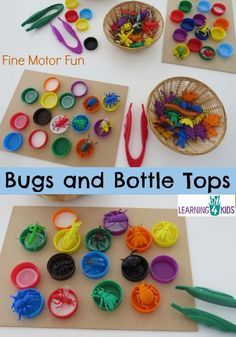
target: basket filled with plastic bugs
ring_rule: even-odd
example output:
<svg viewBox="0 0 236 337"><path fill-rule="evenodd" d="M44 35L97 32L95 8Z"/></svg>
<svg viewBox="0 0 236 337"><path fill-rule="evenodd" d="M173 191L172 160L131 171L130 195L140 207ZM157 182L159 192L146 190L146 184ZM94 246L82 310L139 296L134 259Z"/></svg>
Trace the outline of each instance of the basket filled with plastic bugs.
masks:
<svg viewBox="0 0 236 337"><path fill-rule="evenodd" d="M227 119L223 104L214 92L205 84L195 79L184 77L177 77L168 79L160 83L152 92L149 97L147 110L148 112L150 125L153 132L161 142L172 150L188 155L198 155L207 153L215 149L223 139L227 128Z"/></svg>
<svg viewBox="0 0 236 337"><path fill-rule="evenodd" d="M159 39L163 32L164 22L161 13L154 7L144 3L136 1L127 1L119 4L112 8L105 17L103 26L106 37L112 44L129 51L135 51L146 48L154 44Z"/></svg>

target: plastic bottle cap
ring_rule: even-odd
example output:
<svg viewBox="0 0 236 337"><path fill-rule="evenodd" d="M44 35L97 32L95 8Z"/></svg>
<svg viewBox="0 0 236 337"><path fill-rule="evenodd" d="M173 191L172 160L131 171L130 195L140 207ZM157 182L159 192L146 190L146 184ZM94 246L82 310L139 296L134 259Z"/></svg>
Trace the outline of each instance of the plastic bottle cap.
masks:
<svg viewBox="0 0 236 337"><path fill-rule="evenodd" d="M73 316L76 312L78 308L78 299L75 293L70 289L62 288L60 288L56 290L49 296L48 301L48 308L52 315L57 318L61 319L65 319Z"/></svg>
<svg viewBox="0 0 236 337"><path fill-rule="evenodd" d="M41 108L36 111L35 112L33 116L33 120L35 124L43 126L47 125L51 120L52 116L51 112L48 110L44 108Z"/></svg>
<svg viewBox="0 0 236 337"><path fill-rule="evenodd" d="M20 133L16 132L11 132L6 135L3 140L3 148L8 151L12 152L18 150L23 144L23 137Z"/></svg>
<svg viewBox="0 0 236 337"><path fill-rule="evenodd" d="M190 51L187 45L182 43L181 44L177 44L174 48L174 55L179 58L182 59L184 59L188 57L190 53Z"/></svg>
<svg viewBox="0 0 236 337"><path fill-rule="evenodd" d="M85 39L84 42L84 47L88 50L93 50L97 49L98 45L98 42L96 38L94 37L89 37Z"/></svg>
<svg viewBox="0 0 236 337"><path fill-rule="evenodd" d="M58 97L56 93L52 92L46 92L41 98L41 106L46 109L52 109L56 107L58 103Z"/></svg>
<svg viewBox="0 0 236 337"><path fill-rule="evenodd" d="M208 13L211 9L212 6L210 2L206 0L202 0L198 2L197 5L197 10L202 13Z"/></svg>
<svg viewBox="0 0 236 337"><path fill-rule="evenodd" d="M191 52L199 52L201 50L202 46L202 42L198 39L193 38L189 40L187 44L188 47Z"/></svg>
<svg viewBox="0 0 236 337"><path fill-rule="evenodd" d="M76 211L72 209L68 208L61 208L54 213L52 217L52 221L55 227L60 230L61 229L71 228L72 225L77 221L78 217L78 215Z"/></svg>
<svg viewBox="0 0 236 337"><path fill-rule="evenodd" d="M28 288L23 290L18 290L18 291L14 296L10 296L12 297L12 310L17 314L19 319L23 318L30 319L37 317L42 311L44 307L44 298L42 294L37 290L32 288ZM27 310L22 310L22 306L19 306L18 302L23 300L24 304L24 305ZM33 306L32 304L32 300L34 304Z"/></svg>
<svg viewBox="0 0 236 337"><path fill-rule="evenodd" d="M181 24L181 28L189 32L190 31L194 30L195 26L195 21L193 19L189 18L185 18L182 22Z"/></svg>
<svg viewBox="0 0 236 337"><path fill-rule="evenodd" d="M29 116L24 113L20 112L13 115L10 120L10 124L11 128L15 130L20 131L25 130L29 123Z"/></svg>
<svg viewBox="0 0 236 337"><path fill-rule="evenodd" d="M79 5L79 4L78 0L65 0L65 6L69 9L76 9Z"/></svg>
<svg viewBox="0 0 236 337"><path fill-rule="evenodd" d="M183 12L179 10L173 10L170 15L170 20L175 23L179 23L183 21L182 20L184 19L184 12Z"/></svg>
<svg viewBox="0 0 236 337"><path fill-rule="evenodd" d="M94 229L93 229L86 234L84 241L84 243L88 250L95 251L99 251L104 252L108 250L111 246L112 242L112 238L110 232L106 229L99 227Z"/></svg>
<svg viewBox="0 0 236 337"><path fill-rule="evenodd" d="M137 282L143 280L148 275L149 269L149 265L147 260L143 257L132 253L124 259L122 259L121 268L122 273L124 277L128 280L133 282Z"/></svg>
<svg viewBox="0 0 236 337"><path fill-rule="evenodd" d="M227 43L223 43L219 44L216 50L219 56L223 58L227 58L231 57L234 53L235 52L234 48L231 44Z"/></svg>
<svg viewBox="0 0 236 337"><path fill-rule="evenodd" d="M202 59L206 61L210 61L215 57L216 53L215 49L209 46L203 46L199 52L199 54Z"/></svg>
<svg viewBox="0 0 236 337"><path fill-rule="evenodd" d="M16 288L19 289L33 288L37 286L40 280L40 272L38 267L34 264L30 262L23 262L14 267L14 268L11 273L11 281Z"/></svg>
<svg viewBox="0 0 236 337"><path fill-rule="evenodd" d="M97 284L93 290L92 295L94 302L98 308L104 311L112 311L114 310L121 304L123 296L123 291L120 285L117 283L108 279ZM112 296L112 301L110 301L104 300L106 294Z"/></svg>
<svg viewBox="0 0 236 337"><path fill-rule="evenodd" d="M36 149L40 149L44 147L47 143L48 139L48 135L46 131L42 130L34 130L29 136L29 144L32 148Z"/></svg>
<svg viewBox="0 0 236 337"><path fill-rule="evenodd" d="M52 278L56 280L63 281L69 279L74 274L76 269L75 262L72 256L62 253L58 253L60 254L53 255L48 261L47 265L47 269Z"/></svg>
<svg viewBox="0 0 236 337"><path fill-rule="evenodd" d="M74 95L70 93L65 93L61 95L59 99L60 105L63 109L69 109L73 108L76 102L76 99Z"/></svg>
<svg viewBox="0 0 236 337"><path fill-rule="evenodd" d="M87 31L89 28L89 24L88 20L84 18L81 18L76 21L75 25L77 29L77 30L82 31Z"/></svg>
<svg viewBox="0 0 236 337"><path fill-rule="evenodd" d="M76 145L76 153L82 158L87 158L93 155L95 148L95 143L87 137L88 138L84 138L80 139Z"/></svg>
<svg viewBox="0 0 236 337"><path fill-rule="evenodd" d="M86 111L87 112L91 113L95 113L99 111L100 107L100 103L98 98L95 96L88 96L85 100L84 99L83 106Z"/></svg>
<svg viewBox="0 0 236 337"><path fill-rule="evenodd" d="M152 230L152 234L154 241L158 246L163 247L170 247L174 245L178 239L179 233L177 226L174 223L166 221L163 221L153 226Z"/></svg>
<svg viewBox="0 0 236 337"><path fill-rule="evenodd" d="M70 237L69 243L65 245L65 242L66 234L71 233L71 231L73 227L71 229L67 229L59 230L55 235L53 241L54 246L57 250L58 251L62 253L72 254L78 251L80 246L81 240L81 238L79 234L77 233L72 236L74 237ZM65 247L66 245L66 249Z"/></svg>
<svg viewBox="0 0 236 337"><path fill-rule="evenodd" d="M147 283L142 283L133 288L131 295L131 303L135 310L136 309L138 312L143 313L148 313L152 312L158 308L160 304L160 294L158 289L152 285Z"/></svg>
<svg viewBox="0 0 236 337"><path fill-rule="evenodd" d="M79 14L80 16L80 18L84 18L84 19L88 20L92 19L93 15L93 14L92 10L88 8L83 8L85 9L80 10Z"/></svg>
<svg viewBox="0 0 236 337"><path fill-rule="evenodd" d="M55 77L50 77L46 79L44 83L44 87L45 91L50 92L55 92L59 90L60 88L60 81Z"/></svg>
<svg viewBox="0 0 236 337"><path fill-rule="evenodd" d="M211 30L211 39L217 42L219 42L223 40L225 38L226 34L225 30L223 28L219 27L213 27Z"/></svg>
<svg viewBox="0 0 236 337"><path fill-rule="evenodd" d="M89 278L93 279L97 279L102 277L107 274L107 273L109 269L109 260L107 256L103 253L98 251L92 251L83 256L80 263L83 274Z"/></svg>
<svg viewBox="0 0 236 337"><path fill-rule="evenodd" d="M127 215L126 214L126 213L121 210L115 211L117 210L104 214L103 223L104 228L105 228L113 235L120 235L126 232L128 228L129 224L129 220Z"/></svg>
<svg viewBox="0 0 236 337"><path fill-rule="evenodd" d="M99 137L105 138L106 137L111 134L112 129L111 122L109 120L105 119L101 119L96 122L94 126L94 133ZM103 123L105 123L105 127L103 127Z"/></svg>
<svg viewBox="0 0 236 337"><path fill-rule="evenodd" d="M213 4L213 5L211 9L212 14L216 16L220 16L224 14L226 10L226 6L222 3L217 3Z"/></svg>
<svg viewBox="0 0 236 337"><path fill-rule="evenodd" d="M109 112L113 112L117 110L120 106L120 101L118 101L114 103L107 105L106 104L106 98L108 97L104 96L102 100L102 106L105 111Z"/></svg>
<svg viewBox="0 0 236 337"><path fill-rule="evenodd" d="M74 10L70 10L66 12L65 15L66 20L70 23L73 23L77 21L79 17L78 13L76 13L78 12Z"/></svg>
<svg viewBox="0 0 236 337"><path fill-rule="evenodd" d="M180 10L185 13L189 13L192 9L192 3L189 1L184 1L186 0L180 2L178 7L179 9Z"/></svg>
<svg viewBox="0 0 236 337"><path fill-rule="evenodd" d="M138 252L143 252L145 251L151 246L152 242L152 236L150 232L144 227L140 226L131 226L128 230L125 237L126 243L129 249L133 250L132 251L136 250Z"/></svg>
<svg viewBox="0 0 236 337"><path fill-rule="evenodd" d="M36 224L34 225L28 226L28 227L24 229L20 235L20 236L19 240L21 244L27 251L34 252L41 250L45 245L47 241L47 237L45 231L42 226L38 227L38 231L33 229L37 227L35 227L39 225Z"/></svg>
<svg viewBox="0 0 236 337"><path fill-rule="evenodd" d="M201 27L205 25L207 21L207 17L205 15L201 14L195 14L193 18L194 21L196 26L199 27Z"/></svg>
<svg viewBox="0 0 236 337"><path fill-rule="evenodd" d="M68 117L64 115L57 115L51 120L50 127L51 131L55 134L61 134L65 133L68 129L70 125L70 122Z"/></svg>
<svg viewBox="0 0 236 337"><path fill-rule="evenodd" d="M204 27L200 27L195 30L195 34L196 38L202 41L204 41L208 39L210 35L210 31L208 27L202 26Z"/></svg>
<svg viewBox="0 0 236 337"><path fill-rule="evenodd" d="M55 156L60 158L65 157L70 153L71 149L71 142L68 138L64 137L60 137L55 140L52 145L52 151Z"/></svg>
<svg viewBox="0 0 236 337"><path fill-rule="evenodd" d="M230 25L229 19L228 21L226 18L217 18L214 23L213 26L216 27L220 27L224 29L226 31L227 31Z"/></svg>
<svg viewBox="0 0 236 337"><path fill-rule="evenodd" d="M158 256L153 259L150 265L150 273L153 279L161 283L168 283L172 281L177 277L178 269L178 265L176 261L171 257L170 256L162 255L163 256Z"/></svg>
<svg viewBox="0 0 236 337"><path fill-rule="evenodd" d="M32 104L36 102L38 99L39 95L38 91L33 88L28 88L24 90L21 95L22 101L28 104Z"/></svg>
<svg viewBox="0 0 236 337"><path fill-rule="evenodd" d="M86 95L88 91L88 87L86 83L82 81L77 81L72 84L71 91L74 96L79 98L84 96Z"/></svg>
<svg viewBox="0 0 236 337"><path fill-rule="evenodd" d="M181 28L176 29L173 33L173 35L172 35L174 40L177 42L183 42L187 39L188 35L187 31Z"/></svg>
<svg viewBox="0 0 236 337"><path fill-rule="evenodd" d="M90 122L88 117L84 115L76 115L72 120L71 125L74 131L78 132L79 133L83 133L87 132L90 127Z"/></svg>

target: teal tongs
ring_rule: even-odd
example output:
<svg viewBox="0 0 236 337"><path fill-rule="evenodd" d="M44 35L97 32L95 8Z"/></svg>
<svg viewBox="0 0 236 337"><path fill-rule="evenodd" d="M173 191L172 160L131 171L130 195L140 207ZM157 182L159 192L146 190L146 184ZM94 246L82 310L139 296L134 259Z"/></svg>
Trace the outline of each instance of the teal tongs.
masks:
<svg viewBox="0 0 236 337"><path fill-rule="evenodd" d="M31 16L24 22L23 22L21 26L24 27L25 25L32 24L31 26L26 29L27 32L36 29L38 29L46 25L56 17L63 11L65 5L58 3L41 10L35 13ZM51 11L54 11L50 14L47 14Z"/></svg>
<svg viewBox="0 0 236 337"><path fill-rule="evenodd" d="M192 320L208 327L214 328L221 331L226 332L236 333L236 325L220 317L205 311L199 309L188 307L182 307L172 302L171 306L176 310L182 313L187 317ZM229 307L236 308L236 300L233 296L206 288L202 287L177 286L176 286L176 289L184 290L191 295L196 298L203 300L203 301Z"/></svg>

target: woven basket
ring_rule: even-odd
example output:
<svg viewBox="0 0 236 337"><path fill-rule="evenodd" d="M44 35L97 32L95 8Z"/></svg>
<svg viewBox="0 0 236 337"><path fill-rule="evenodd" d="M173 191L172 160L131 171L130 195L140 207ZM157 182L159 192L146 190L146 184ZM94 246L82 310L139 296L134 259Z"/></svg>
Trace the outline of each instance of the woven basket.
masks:
<svg viewBox="0 0 236 337"><path fill-rule="evenodd" d="M149 96L147 108L147 113L149 117L149 121L152 131L163 144L172 150L187 155L199 155L208 153L217 147L223 139L227 128L227 119L223 104L217 96L208 86L201 82L192 78L182 77L176 77L174 78L170 78L162 82L153 90ZM192 91L198 94L198 97L195 102L201 106L205 112L218 114L221 118L222 125L217 128L218 136L204 142L199 139L195 141L188 141L185 148L181 148L175 145L176 140L175 138L165 139L158 131L158 127L155 127L153 122L156 118L155 109L155 104L156 100L163 100L162 90L168 95L171 91L179 97L186 90Z"/></svg>
<svg viewBox="0 0 236 337"><path fill-rule="evenodd" d="M76 199L80 197L80 195L40 195L41 198L51 201L67 201Z"/></svg>
<svg viewBox="0 0 236 337"><path fill-rule="evenodd" d="M164 26L164 21L162 16L160 12L154 7L144 3L136 1L127 1L129 2L124 2L117 5L112 8L107 14L104 19L103 26L104 32L108 40L114 45L122 49L134 52L140 50L142 50L148 47L153 45L160 37L162 34ZM157 32L155 34L153 38L153 43L149 45L140 47L138 48L131 48L123 46L118 44L114 41L114 37L111 32L111 25L123 16L122 15L119 9L122 9L132 11L136 11L136 12L148 9L151 11L153 18L154 18L159 21L159 28Z"/></svg>

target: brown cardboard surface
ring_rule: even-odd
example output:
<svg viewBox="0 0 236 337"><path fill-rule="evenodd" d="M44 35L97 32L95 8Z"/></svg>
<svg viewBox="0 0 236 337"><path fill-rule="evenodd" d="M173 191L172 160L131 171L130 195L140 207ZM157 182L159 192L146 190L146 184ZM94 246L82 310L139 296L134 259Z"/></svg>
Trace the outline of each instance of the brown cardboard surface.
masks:
<svg viewBox="0 0 236 337"><path fill-rule="evenodd" d="M223 59L217 55L212 61L206 61L202 60L198 53L190 53L190 56L183 60L179 59L173 55L173 48L178 43L173 40L172 35L174 30L180 26L172 22L169 18L171 11L178 8L179 0L168 0L167 14L166 18L164 38L162 61L168 63L194 67L220 71L232 73L236 73L236 54L227 60ZM230 22L230 27L227 32L227 36L223 42L231 43L236 48L235 24L233 12L232 0L225 0L222 2L227 6L227 10L224 15ZM197 0L192 0L193 8L191 12L186 14L185 17L193 17L194 14L198 13L196 9ZM210 28L213 23L218 17L210 13L204 14L208 17L208 21ZM204 45L209 45L216 48L219 43L215 42L211 39L205 40L207 41L202 41ZM189 38L195 37L194 32L189 32Z"/></svg>
<svg viewBox="0 0 236 337"><path fill-rule="evenodd" d="M51 222L51 216L59 207L18 207L13 208L0 259L0 268L1 272L0 281L0 326L50 328L77 328L123 330L157 330L180 331L197 331L197 325L186 318L181 314L170 308L170 303L175 302L181 305L194 306L194 299L185 293L174 289L176 284L192 285L191 267L185 221L184 217L177 217L176 210L160 209L128 209L130 224L142 224L149 228L159 221L166 220L176 223L179 229L179 239L173 247L167 248L161 248L153 244L149 250L142 255L149 261L157 255L167 254L175 258L179 265L179 273L177 279L169 284L158 284L148 276L146 280L159 288L161 295L161 303L160 308L150 314L142 314L135 311L131 306L129 297L132 289L136 284L123 278L120 271L121 258L127 257L130 253L124 242L124 236L114 237L112 246L107 252L111 262L109 273L102 279L111 279L117 281L123 288L124 292L123 303L113 312L108 313L98 309L93 302L90 295L94 286L101 280L92 280L85 277L80 270L80 259L88 251L83 247L73 256L76 262L77 270L71 279L64 281L55 281L49 275L46 269L48 259L57 252L51 242L56 231ZM44 294L46 301L50 293L59 287L69 287L77 293L79 300L79 308L77 313L71 318L64 320L60 320L53 317L48 310L46 305L41 315L34 319L18 321L16 314L11 312L11 303L10 294L14 294L15 290L9 280L10 272L15 265L24 261L30 261L38 265L41 271L41 281L38 288ZM24 228L35 221L47 227L48 241L46 246L41 251L34 253L27 252L22 248L17 239ZM107 208L85 208L76 208L82 222L81 231L82 238L91 228L101 225L104 213L112 210Z"/></svg>
<svg viewBox="0 0 236 337"><path fill-rule="evenodd" d="M39 98L37 102L31 105L26 104L21 101L21 94L27 87L32 87L39 91L40 96L45 92L43 88L43 84L46 79L51 76L57 77L61 82L61 87L58 93L59 95L65 92L70 92L72 83L78 80L82 80L87 83L89 90L87 96L78 99L74 107L69 110L62 110L59 106L51 110L53 117L60 114L65 114L70 117L80 114L85 114L90 118L91 126L87 133L81 134L77 133L70 127L64 135L54 135L50 130L49 125L43 127L35 124L31 118L30 124L22 133L24 140L24 144L16 153L26 156L71 166L84 167L110 167L115 166L117 151L122 127L122 123L124 115L128 91L128 87L112 84L81 79L68 77L52 74L30 71L26 70L23 74L21 79L17 87L0 126L0 148L3 149L2 144L2 140L6 134L12 131L9 122L12 115L17 112L24 112L33 117L34 112L41 107ZM87 114L83 109L82 104L85 98L90 95L97 96L101 101L104 94L110 92L116 92L120 97L121 103L119 108L114 112L105 112L102 107L97 113L91 113ZM68 137L72 143L72 149L68 156L64 158L58 158L53 155L51 151L51 146L54 140L61 136ZM75 153L75 145L80 139L89 136L93 140L97 142L95 152L91 157L82 159ZM47 144L44 148L36 150L31 148L28 143L28 136L34 129L41 129L47 131L49 135L49 140ZM113 128L111 134L106 138L97 137L94 133L93 128L96 121L107 117L112 122Z"/></svg>

